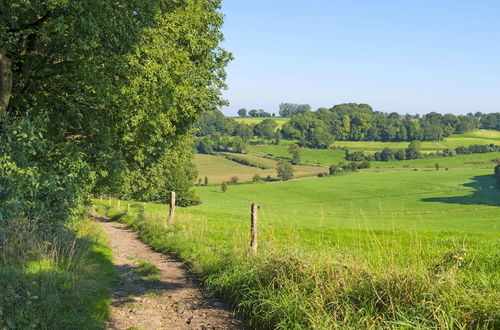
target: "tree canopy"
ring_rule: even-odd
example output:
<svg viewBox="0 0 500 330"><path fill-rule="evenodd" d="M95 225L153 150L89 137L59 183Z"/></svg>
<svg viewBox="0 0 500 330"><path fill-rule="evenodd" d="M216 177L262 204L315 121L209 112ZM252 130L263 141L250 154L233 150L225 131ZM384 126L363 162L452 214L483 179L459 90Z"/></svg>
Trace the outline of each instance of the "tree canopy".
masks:
<svg viewBox="0 0 500 330"><path fill-rule="evenodd" d="M0 150L0 185L7 204L20 215L54 203L33 203L28 201L41 197L40 182L46 182L45 196L52 196L71 213L90 193L105 193L138 199L164 199L166 191L174 188L186 193L179 200L188 200L189 188L196 174L189 170L192 153L190 128L202 111L214 109L224 104L220 91L224 87L225 67L232 56L220 47L222 18L219 0L151 1L134 0L123 2L96 0L82 1L36 0L0 1L0 65L2 72L0 83ZM36 197L20 196L31 190L26 187L31 186Z"/></svg>

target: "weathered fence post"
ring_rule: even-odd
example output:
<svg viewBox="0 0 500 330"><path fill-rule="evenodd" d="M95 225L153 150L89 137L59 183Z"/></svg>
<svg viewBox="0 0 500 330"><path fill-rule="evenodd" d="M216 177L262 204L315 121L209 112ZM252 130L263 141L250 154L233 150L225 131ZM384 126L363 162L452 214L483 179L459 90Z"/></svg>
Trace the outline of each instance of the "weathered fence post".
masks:
<svg viewBox="0 0 500 330"><path fill-rule="evenodd" d="M130 201L127 205L127 215L130 211Z"/></svg>
<svg viewBox="0 0 500 330"><path fill-rule="evenodd" d="M112 199L110 195L109 197L109 206L113 205L112 204Z"/></svg>
<svg viewBox="0 0 500 330"><path fill-rule="evenodd" d="M103 198L101 194L100 196L100 202L104 201L103 200Z"/></svg>
<svg viewBox="0 0 500 330"><path fill-rule="evenodd" d="M118 199L117 202L117 207L119 211L120 209L120 199Z"/></svg>
<svg viewBox="0 0 500 330"><path fill-rule="evenodd" d="M254 201L251 206L251 236L250 247L252 255L257 253L258 239L258 210L259 206Z"/></svg>
<svg viewBox="0 0 500 330"><path fill-rule="evenodd" d="M175 211L176 195L174 191L171 191L170 194L170 207L169 211L168 222L172 222L174 219L175 215Z"/></svg>

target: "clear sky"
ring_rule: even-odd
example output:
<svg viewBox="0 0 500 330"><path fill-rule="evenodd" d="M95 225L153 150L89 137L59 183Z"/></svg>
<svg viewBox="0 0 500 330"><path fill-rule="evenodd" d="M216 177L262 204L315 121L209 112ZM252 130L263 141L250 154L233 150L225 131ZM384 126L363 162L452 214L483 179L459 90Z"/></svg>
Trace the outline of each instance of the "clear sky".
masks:
<svg viewBox="0 0 500 330"><path fill-rule="evenodd" d="M277 113L280 102L309 103L314 109L346 102L367 103L379 111L405 113L448 112L459 114L470 112L500 112L500 1L462 0L342 0L223 0L222 11L226 17L224 29L225 39L223 46L234 54L235 59L227 68L229 88L224 94L231 104L222 111L234 116L239 108L255 108Z"/></svg>

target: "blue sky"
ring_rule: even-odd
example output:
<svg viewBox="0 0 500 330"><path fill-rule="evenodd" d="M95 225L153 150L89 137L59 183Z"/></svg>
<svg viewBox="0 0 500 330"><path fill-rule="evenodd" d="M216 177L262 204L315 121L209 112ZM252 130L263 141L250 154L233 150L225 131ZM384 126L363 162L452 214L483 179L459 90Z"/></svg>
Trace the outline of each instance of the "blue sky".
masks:
<svg viewBox="0 0 500 330"><path fill-rule="evenodd" d="M315 109L322 106L327 107L346 102L367 103L380 111L405 113L448 112L459 114L478 111L487 112L500 112L500 1L400 0L396 1L372 0L286 0L223 0L222 11L226 17L224 29L225 39L223 47L232 52L235 59L227 68L229 89L223 93L231 105L222 109L225 114L233 115L241 108L255 108L277 113L280 102L307 103Z"/></svg>

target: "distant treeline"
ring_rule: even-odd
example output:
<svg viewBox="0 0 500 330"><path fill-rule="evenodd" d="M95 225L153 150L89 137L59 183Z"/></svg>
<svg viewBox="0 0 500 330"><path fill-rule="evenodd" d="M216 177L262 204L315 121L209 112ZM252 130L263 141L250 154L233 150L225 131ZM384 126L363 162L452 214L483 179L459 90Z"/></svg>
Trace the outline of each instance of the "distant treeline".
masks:
<svg viewBox="0 0 500 330"><path fill-rule="evenodd" d="M393 142L412 141L416 140L423 141L439 141L453 133L462 133L479 128L480 119L474 116L458 116L451 114L444 115L433 112L421 117L417 116L403 115L396 113L389 113L376 112L367 104L340 104L329 109L321 108L314 112L308 112L293 116L283 127L281 132L284 138L298 140L301 145L314 148L326 148L334 141L374 141Z"/></svg>
<svg viewBox="0 0 500 330"><path fill-rule="evenodd" d="M321 108L314 112L310 111L310 106L285 103L280 105L280 115L292 116L290 120L280 130L276 130L277 124L275 120L268 118L255 125L249 125L224 116L220 111L204 112L197 124L197 136L202 137L217 133L230 136L238 136L245 142L255 136L265 140L279 141L282 137L288 139L298 140L300 146L315 148L327 148L335 141L380 141L384 142L439 141L454 133L463 133L480 128L500 130L500 113L483 114L479 112L465 115L441 114L434 112L421 116L403 115L394 112L389 114L375 111L367 104L357 104L353 103L336 105L330 109ZM241 111L240 115L247 115Z"/></svg>

